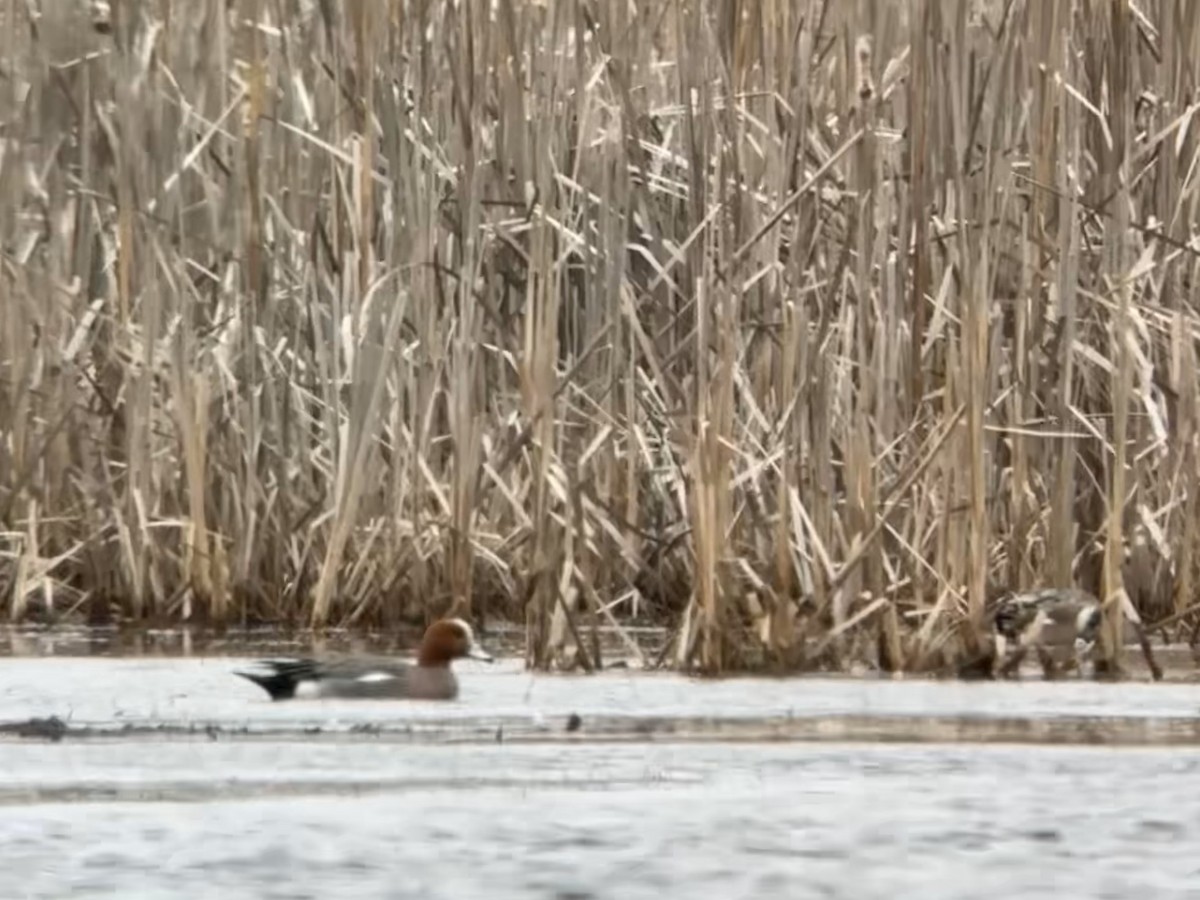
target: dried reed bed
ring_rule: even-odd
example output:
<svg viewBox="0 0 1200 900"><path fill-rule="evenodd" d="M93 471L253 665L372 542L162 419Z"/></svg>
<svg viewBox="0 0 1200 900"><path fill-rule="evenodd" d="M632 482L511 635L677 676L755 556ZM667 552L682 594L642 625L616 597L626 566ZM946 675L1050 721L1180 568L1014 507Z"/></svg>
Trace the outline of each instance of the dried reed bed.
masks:
<svg viewBox="0 0 1200 900"><path fill-rule="evenodd" d="M600 664L595 628L649 621L672 626L666 661L712 671L764 666L932 669L971 653L989 591L1076 581L1112 600L1114 630L1126 590L1145 618L1186 620L1195 580L1197 452L1195 176L1200 7L1183 3L692 0L620 3L591 0L113 2L112 6L4 3L0 184L4 326L0 341L0 595L10 618L116 613L146 620L381 625L454 611L525 620L531 665Z"/></svg>

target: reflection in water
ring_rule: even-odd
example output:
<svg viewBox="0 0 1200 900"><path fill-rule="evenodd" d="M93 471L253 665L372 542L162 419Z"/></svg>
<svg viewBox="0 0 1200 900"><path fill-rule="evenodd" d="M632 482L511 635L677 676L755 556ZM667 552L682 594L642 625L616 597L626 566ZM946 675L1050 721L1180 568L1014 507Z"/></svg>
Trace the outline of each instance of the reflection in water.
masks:
<svg viewBox="0 0 1200 900"><path fill-rule="evenodd" d="M403 651L416 646L421 636L420 628L408 628L386 633L329 629L317 633L307 630L291 631L273 627L216 629L193 627L156 629L152 628L105 626L94 627L21 625L0 627L0 656L26 657L39 656L170 657L211 656L260 656L333 652L385 653ZM520 634L509 626L488 635L489 642L495 642L500 649L510 651L517 647Z"/></svg>

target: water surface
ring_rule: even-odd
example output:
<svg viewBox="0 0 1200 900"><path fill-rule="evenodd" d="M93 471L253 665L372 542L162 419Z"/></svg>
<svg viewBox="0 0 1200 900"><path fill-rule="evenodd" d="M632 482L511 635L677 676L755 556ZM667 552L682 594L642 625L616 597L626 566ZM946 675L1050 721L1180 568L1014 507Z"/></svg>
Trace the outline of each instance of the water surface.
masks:
<svg viewBox="0 0 1200 900"><path fill-rule="evenodd" d="M272 704L259 689L231 673L251 660L230 645L215 655L38 655L0 660L0 724L55 716L69 727L57 742L0 735L0 897L277 898L603 898L676 897L885 898L1200 897L1200 718L1193 684L1081 681L972 683L920 679L758 678L707 680L620 669L593 676L530 674L516 658L458 665L463 695L454 703L328 701ZM961 723L971 738L1002 722L1011 744L942 741L937 723ZM877 722L882 741L839 742L838 722ZM1116 747L1123 734L1150 744L1168 732L1177 746ZM1044 727L1078 722L1048 737Z"/></svg>
<svg viewBox="0 0 1200 900"><path fill-rule="evenodd" d="M6 863L0 870L0 896L36 898L71 896L360 898L652 898L671 897L890 898L1195 897L1200 883L1198 753L1060 748L897 747L788 745L490 746L427 748L356 747L335 759L302 744L271 747L270 759L218 744L191 744L192 754L151 765L152 776L237 770L252 779L317 783L323 778L361 779L355 790L324 795L311 789L271 795L232 786L203 802L115 800L110 802L49 802L8 807L0 821ZM66 744L54 747L55 758L28 762L134 783L143 777L124 760L106 760Z"/></svg>

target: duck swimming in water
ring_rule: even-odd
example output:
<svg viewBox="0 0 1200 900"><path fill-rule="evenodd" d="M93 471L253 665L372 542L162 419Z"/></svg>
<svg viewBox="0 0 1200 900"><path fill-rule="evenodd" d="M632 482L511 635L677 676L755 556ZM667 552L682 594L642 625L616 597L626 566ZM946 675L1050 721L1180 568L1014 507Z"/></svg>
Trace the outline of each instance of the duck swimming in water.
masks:
<svg viewBox="0 0 1200 900"><path fill-rule="evenodd" d="M348 657L318 660L313 658L263 660L258 663L268 671L234 673L262 687L273 700L337 698L348 699L398 699L453 700L458 696L459 685L450 664L458 658L471 658L491 663L494 658L479 646L469 623L460 618L441 619L429 626L418 649L416 664L381 656Z"/></svg>

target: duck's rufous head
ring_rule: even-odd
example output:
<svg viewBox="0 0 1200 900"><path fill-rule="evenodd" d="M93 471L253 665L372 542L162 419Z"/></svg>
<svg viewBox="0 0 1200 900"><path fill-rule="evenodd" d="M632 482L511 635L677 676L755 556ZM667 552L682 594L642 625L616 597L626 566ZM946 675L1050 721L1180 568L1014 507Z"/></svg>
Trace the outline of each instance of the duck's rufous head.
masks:
<svg viewBox="0 0 1200 900"><path fill-rule="evenodd" d="M426 667L446 667L455 659L467 657L493 663L493 657L481 648L476 640L470 624L461 618L452 618L435 621L426 631L418 653L418 665Z"/></svg>

